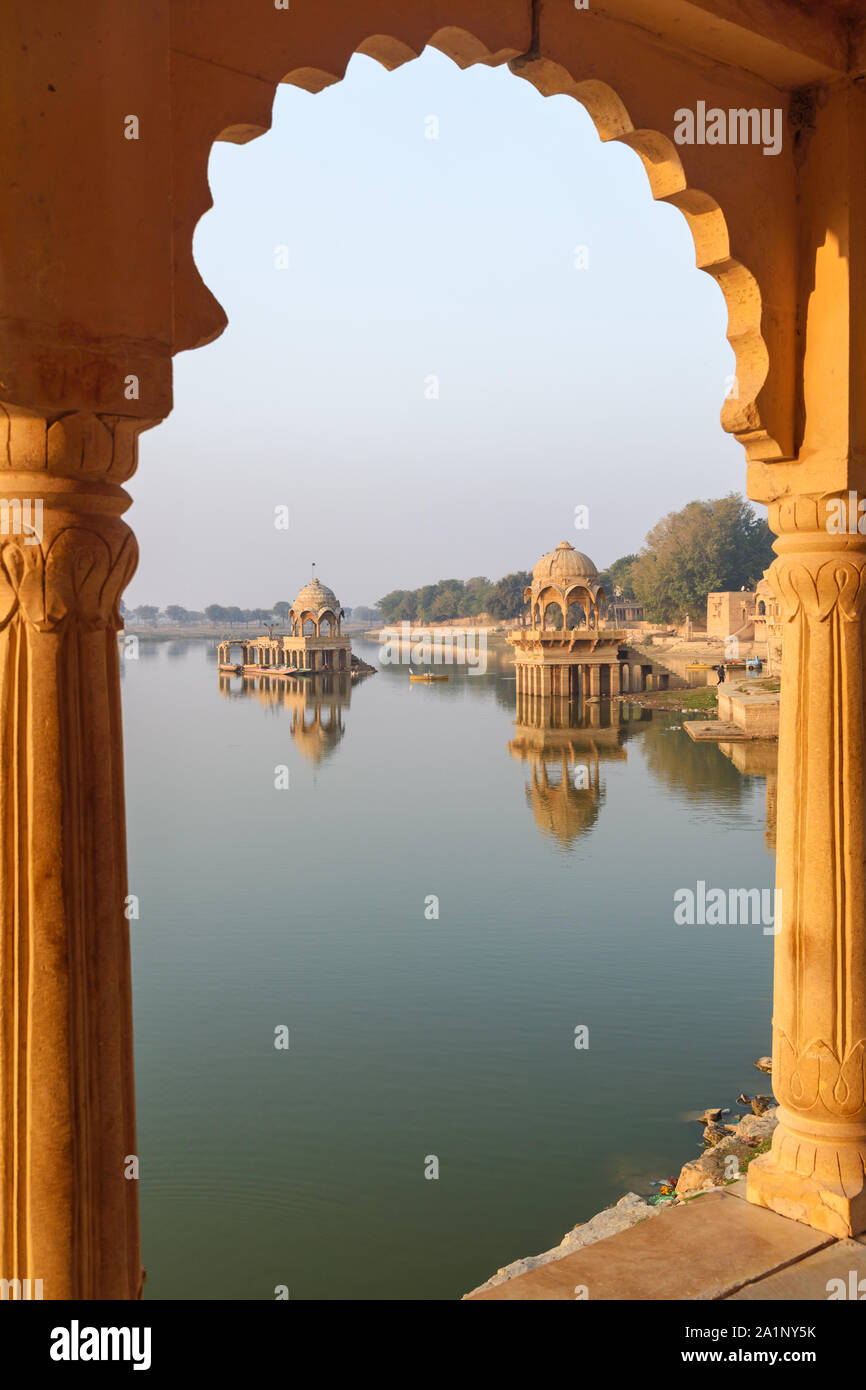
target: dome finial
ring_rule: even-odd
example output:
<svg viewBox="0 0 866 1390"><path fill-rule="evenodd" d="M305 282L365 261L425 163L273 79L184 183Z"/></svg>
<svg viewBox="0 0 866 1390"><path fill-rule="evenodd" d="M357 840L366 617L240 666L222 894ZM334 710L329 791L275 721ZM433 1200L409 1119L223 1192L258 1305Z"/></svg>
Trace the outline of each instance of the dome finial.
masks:
<svg viewBox="0 0 866 1390"><path fill-rule="evenodd" d="M590 557L574 548L568 541L562 541L553 551L544 554L533 569L533 581L545 579L554 580L562 580L570 578L581 578L596 579L598 575L597 569Z"/></svg>
<svg viewBox="0 0 866 1390"><path fill-rule="evenodd" d="M323 611L330 610L339 616L341 606L334 592L324 584L314 575L310 582L301 589L296 597L292 608L296 615L305 609L316 614Z"/></svg>

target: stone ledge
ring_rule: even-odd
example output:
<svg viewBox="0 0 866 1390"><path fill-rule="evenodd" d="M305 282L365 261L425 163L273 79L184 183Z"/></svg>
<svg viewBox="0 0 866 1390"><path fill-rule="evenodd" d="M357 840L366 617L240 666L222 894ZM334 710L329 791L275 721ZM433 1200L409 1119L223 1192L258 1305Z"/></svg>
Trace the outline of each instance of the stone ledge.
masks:
<svg viewBox="0 0 866 1390"><path fill-rule="evenodd" d="M831 1292L835 1294L834 1302L843 1299L860 1299L860 1279L866 1283L866 1247L854 1240L847 1239L835 1242L778 1272L746 1286L727 1297L726 1301L830 1301Z"/></svg>
<svg viewBox="0 0 866 1390"><path fill-rule="evenodd" d="M833 1243L832 1238L717 1189L669 1211L663 1222L645 1221L598 1244L554 1260L489 1289L466 1296L467 1301L573 1301L577 1300L701 1301L726 1299L750 1284L774 1274Z"/></svg>
<svg viewBox="0 0 866 1390"><path fill-rule="evenodd" d="M465 1296L469 1299L480 1293L499 1286L509 1280L630 1228L641 1221L661 1214L666 1208L651 1205L637 1194L629 1192L613 1206L602 1211L586 1222L576 1225L563 1239L559 1245L537 1255L516 1260L499 1269L496 1274Z"/></svg>

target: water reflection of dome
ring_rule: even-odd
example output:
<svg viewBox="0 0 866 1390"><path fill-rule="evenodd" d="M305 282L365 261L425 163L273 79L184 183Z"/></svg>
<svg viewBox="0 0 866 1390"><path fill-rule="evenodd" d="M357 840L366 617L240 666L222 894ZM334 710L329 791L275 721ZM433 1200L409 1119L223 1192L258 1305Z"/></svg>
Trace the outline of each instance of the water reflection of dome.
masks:
<svg viewBox="0 0 866 1390"><path fill-rule="evenodd" d="M302 677L275 678L262 675L242 678L240 690L234 690L229 676L220 676L220 689L226 696L253 697L274 712L287 711L290 716L289 728L296 747L303 757L317 765L332 756L345 733L344 710L350 703L354 683L349 673L339 672L318 677L314 682Z"/></svg>
<svg viewBox="0 0 866 1390"><path fill-rule="evenodd" d="M317 764L327 757L331 756L343 735L345 728L339 713L333 706L327 711L318 706L312 710L293 715L291 732L297 748L307 759Z"/></svg>
<svg viewBox="0 0 866 1390"><path fill-rule="evenodd" d="M282 704L291 711L290 732L299 752L310 761L317 764L332 756L344 734L343 706L349 704L352 685L349 675L339 674L325 679L314 687L303 678L288 683L292 688L286 691Z"/></svg>
<svg viewBox="0 0 866 1390"><path fill-rule="evenodd" d="M536 825L541 834L553 836L564 847L571 848L580 836L590 831L597 821L605 792L598 782L598 767L590 760L585 764L576 764L573 759L563 756L558 765L546 758L532 766L531 783L525 790L526 801L532 808ZM587 784L580 786L574 785L571 780L582 768L587 770Z"/></svg>
<svg viewBox="0 0 866 1390"><path fill-rule="evenodd" d="M598 705L578 713L573 706L553 711L549 701L526 697L519 700L515 735L508 745L512 757L531 766L530 780L525 789L526 802L532 808L537 830L569 849L596 824L604 798L604 789L600 779L600 764L606 760L625 760L628 754L621 744L622 733L618 721L611 723L609 710L604 724Z"/></svg>

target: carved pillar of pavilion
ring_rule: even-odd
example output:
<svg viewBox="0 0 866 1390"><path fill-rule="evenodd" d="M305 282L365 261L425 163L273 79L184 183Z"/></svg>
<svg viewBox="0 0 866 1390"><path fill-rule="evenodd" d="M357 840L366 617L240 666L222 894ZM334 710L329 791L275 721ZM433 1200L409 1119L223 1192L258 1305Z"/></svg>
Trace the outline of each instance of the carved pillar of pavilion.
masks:
<svg viewBox="0 0 866 1390"><path fill-rule="evenodd" d="M137 1185L129 1159L136 1153L118 642L118 601L137 564L136 540L121 516L131 501L121 485L135 469L137 434L146 422L81 412L48 416L0 405L0 494L9 508L0 535L0 1148L0 1277L42 1279L45 1299L130 1299L141 1292Z"/></svg>
<svg viewBox="0 0 866 1390"><path fill-rule="evenodd" d="M800 498L770 506L778 556L769 573L784 621L778 787L777 887L781 890L781 928L776 934L773 1028L773 1087L781 1109L771 1152L749 1165L748 1199L840 1237L866 1230L866 901L864 897L864 857L866 850L866 745L864 741L864 599L866 595L866 536L828 534L826 497Z"/></svg>
<svg viewBox="0 0 866 1390"><path fill-rule="evenodd" d="M839 1237L866 1230L866 805L864 778L864 579L866 536L860 533L857 500L866 494L866 283L862 271L866 249L866 195L862 175L862 152L866 135L866 95L853 84L822 92L804 108L809 116L797 154L797 233L799 370L796 379L796 451L789 460L751 459L748 437L749 496L767 503L777 556L769 575L781 608L783 639L778 785L777 880L782 899L774 945L773 1088L781 1106L772 1152L750 1164L747 1189L749 1199ZM855 505L840 528L836 499L848 503L851 490Z"/></svg>

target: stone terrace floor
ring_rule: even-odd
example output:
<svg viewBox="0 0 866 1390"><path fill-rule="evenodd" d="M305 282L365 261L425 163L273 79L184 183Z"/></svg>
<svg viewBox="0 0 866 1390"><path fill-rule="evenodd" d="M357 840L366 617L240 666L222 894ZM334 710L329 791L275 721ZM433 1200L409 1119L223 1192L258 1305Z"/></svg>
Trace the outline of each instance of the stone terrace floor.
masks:
<svg viewBox="0 0 866 1390"><path fill-rule="evenodd" d="M716 1189L610 1237L524 1273L486 1291L466 1296L468 1301L533 1300L573 1300L579 1296L593 1300L710 1300L827 1301L829 1279L842 1278L848 1291L853 1270L856 1281L866 1277L866 1235L842 1241L745 1201L746 1178L723 1189Z"/></svg>

